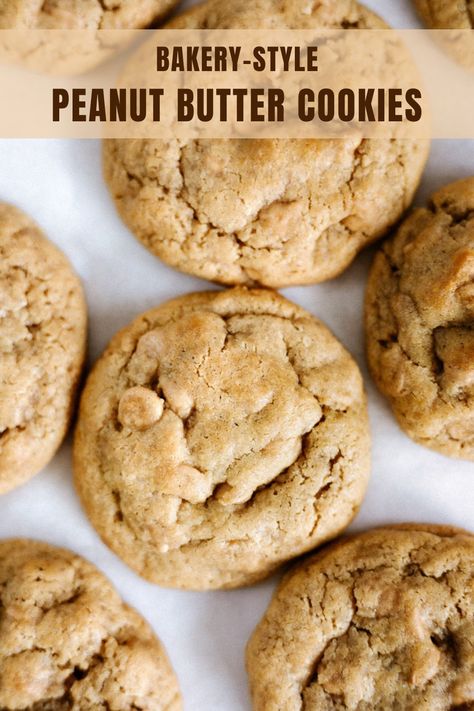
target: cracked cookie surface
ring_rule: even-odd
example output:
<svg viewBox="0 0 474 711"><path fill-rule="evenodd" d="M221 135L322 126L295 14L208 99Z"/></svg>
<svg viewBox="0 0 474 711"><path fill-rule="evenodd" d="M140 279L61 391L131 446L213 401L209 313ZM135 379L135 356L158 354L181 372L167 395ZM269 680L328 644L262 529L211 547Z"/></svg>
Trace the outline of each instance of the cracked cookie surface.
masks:
<svg viewBox="0 0 474 711"><path fill-rule="evenodd" d="M474 0L415 0L415 4L422 18L429 27L436 29L474 29Z"/></svg>
<svg viewBox="0 0 474 711"><path fill-rule="evenodd" d="M36 541L18 539L0 541L0 708L4 711L150 711L178 711L182 708L178 685L163 648L146 622L133 610L124 604L110 582L90 563L69 551Z"/></svg>
<svg viewBox="0 0 474 711"><path fill-rule="evenodd" d="M226 292L198 293L181 297L143 314L114 338L91 374L82 397L74 448L75 482L91 521L109 546L144 577L164 585L198 589L230 587L251 583L271 573L279 564L337 535L353 518L365 491L369 469L369 438L365 397L360 373L354 361L326 327L302 309L271 291L237 288Z"/></svg>
<svg viewBox="0 0 474 711"><path fill-rule="evenodd" d="M297 567L284 578L262 620L253 634L247 649L247 663L255 711L394 711L400 709L422 711L448 711L472 709L474 701L474 537L468 533L441 526L412 525L388 527L359 535L328 547Z"/></svg>
<svg viewBox="0 0 474 711"><path fill-rule="evenodd" d="M336 276L347 267L362 247L384 234L410 204L426 159L428 144L414 141L366 140L352 137L338 140L192 140L185 141L133 140L107 140L104 145L104 167L106 179L121 216L138 238L163 261L183 271L224 284L258 284L271 287L318 282ZM170 28L275 28L301 29L319 27L384 28L385 24L371 12L351 0L314 2L295 0L239 0L229 3L212 0L174 19Z"/></svg>
<svg viewBox="0 0 474 711"><path fill-rule="evenodd" d="M418 209L403 223L395 237L386 242L376 257L369 277L366 299L366 336L369 365L378 387L388 397L400 425L415 441L449 455L474 460L474 177L444 187L433 196L427 208Z"/></svg>
<svg viewBox="0 0 474 711"><path fill-rule="evenodd" d="M69 422L85 353L86 329L86 307L81 285L65 256L47 240L30 218L12 206L0 203L0 494L4 493L27 480L49 462L64 438Z"/></svg>
<svg viewBox="0 0 474 711"><path fill-rule="evenodd" d="M178 0L0 0L0 28L75 29L126 29L143 28L162 18L177 4Z"/></svg>

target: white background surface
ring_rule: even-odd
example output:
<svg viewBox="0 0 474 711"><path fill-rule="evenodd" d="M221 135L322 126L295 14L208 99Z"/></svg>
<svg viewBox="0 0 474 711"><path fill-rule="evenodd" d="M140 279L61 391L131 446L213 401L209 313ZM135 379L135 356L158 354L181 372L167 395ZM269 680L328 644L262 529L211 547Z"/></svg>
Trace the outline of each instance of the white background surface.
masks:
<svg viewBox="0 0 474 711"><path fill-rule="evenodd" d="M276 579L249 589L228 592L192 593L160 589L140 579L103 545L82 512L71 483L71 448L68 440L49 467L23 487L0 499L0 537L26 536L39 538L74 549L96 563L113 581L125 599L138 609L152 624L165 645L180 680L187 711L242 711L250 709L243 660L245 643L268 602ZM138 313L178 294L210 288L207 283L178 273L160 263L137 242L119 220L101 177L100 143L93 141L11 141L0 141L0 199L14 203L32 215L55 243L64 249L84 281L90 311L90 361L96 358L114 333ZM373 442L373 471L370 487L361 511L352 528L358 530L386 522L411 521L446 523L474 529L474 464L449 459L415 445L400 432L389 409L368 376L364 356L362 326L362 304L365 281L372 254L369 249L337 280L317 286L287 289L284 293L325 321L356 358L364 374L369 395ZM421 203L434 189L463 176L474 175L474 142L433 142L431 156L416 202ZM368 4L395 27L419 27L409 0L366 0Z"/></svg>

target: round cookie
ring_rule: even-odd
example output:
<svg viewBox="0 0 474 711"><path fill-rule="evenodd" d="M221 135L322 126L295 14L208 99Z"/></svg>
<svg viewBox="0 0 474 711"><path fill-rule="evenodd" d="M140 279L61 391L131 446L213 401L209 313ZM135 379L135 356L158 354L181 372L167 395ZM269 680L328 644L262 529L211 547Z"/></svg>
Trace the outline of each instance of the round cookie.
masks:
<svg viewBox="0 0 474 711"><path fill-rule="evenodd" d="M0 495L6 492L30 478L48 463L63 440L70 420L75 395L85 355L86 331L86 307L81 285L65 256L47 240L30 218L12 206L0 203Z"/></svg>
<svg viewBox="0 0 474 711"><path fill-rule="evenodd" d="M162 18L177 4L178 0L0 0L0 28L76 29L123 29L143 28Z"/></svg>
<svg viewBox="0 0 474 711"><path fill-rule="evenodd" d="M415 0L416 6L422 18L429 27L436 29L474 29L474 4L473 0Z"/></svg>
<svg viewBox="0 0 474 711"><path fill-rule="evenodd" d="M427 208L417 209L404 222L395 236L384 244L376 257L369 277L366 299L366 335L369 366L379 389L388 397L400 425L411 438L424 445L449 455L474 460L474 177L444 187L433 196Z"/></svg>
<svg viewBox="0 0 474 711"><path fill-rule="evenodd" d="M410 204L426 160L427 143L413 141L367 140L352 137L338 140L204 140L173 141L145 140L107 140L104 149L104 167L106 180L121 216L138 238L163 261L183 271L223 284L258 284L272 287L319 282L337 275L347 267L362 247L384 234ZM386 28L385 24L374 14L352 0L312 2L297 0L235 0L231 3L210 0L175 19L169 26L175 28L278 28L301 29L319 27Z"/></svg>
<svg viewBox="0 0 474 711"><path fill-rule="evenodd" d="M370 466L367 412L361 375L354 361L326 327L302 309L271 291L237 288L230 291L192 294L178 298L143 314L114 338L90 375L82 397L75 439L74 460L76 486L88 515L105 542L136 571L151 581L167 586L195 589L226 588L249 584L268 575L281 563L337 535L351 521L364 495Z"/></svg>
<svg viewBox="0 0 474 711"><path fill-rule="evenodd" d="M179 711L182 707L177 682L163 648L147 623L133 610L124 604L110 582L90 563L69 551L39 542L27 540L5 540L0 542L0 706L3 711L18 711L26 709L50 711L97 711L111 709L126 711L141 709L148 711Z"/></svg>
<svg viewBox="0 0 474 711"><path fill-rule="evenodd" d="M414 709L418 711L449 711L453 709L471 709L474 701L474 535L445 527L419 525L374 530L328 547L289 573L279 587L265 615L253 634L247 649L247 664L255 711L390 711Z"/></svg>

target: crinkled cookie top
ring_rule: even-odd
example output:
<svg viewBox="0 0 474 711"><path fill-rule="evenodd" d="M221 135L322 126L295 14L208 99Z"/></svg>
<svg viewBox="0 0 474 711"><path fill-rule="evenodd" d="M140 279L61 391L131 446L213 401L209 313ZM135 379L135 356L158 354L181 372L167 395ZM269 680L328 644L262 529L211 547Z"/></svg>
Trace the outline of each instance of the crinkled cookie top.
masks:
<svg viewBox="0 0 474 711"><path fill-rule="evenodd" d="M149 627L139 615L124 604L108 580L88 562L68 551L42 543L24 540L5 540L0 543L0 708L4 711L121 711L179 711L181 704L177 683L163 649Z"/></svg>
<svg viewBox="0 0 474 711"><path fill-rule="evenodd" d="M249 643L247 659L255 711L394 711L398 709L424 711L458 711L474 708L474 537L455 530L439 527L412 526L382 529L363 534L330 547L295 569L283 581Z"/></svg>
<svg viewBox="0 0 474 711"><path fill-rule="evenodd" d="M259 284L272 287L321 281L333 277L346 268L361 248L384 233L400 216L410 203L426 159L427 142L367 140L355 136L342 140L190 140L183 141L135 140L106 141L104 154L105 176L121 216L140 240L156 255L178 269L224 284ZM307 0L236 0L229 2L211 0L172 20L170 28L237 28L268 29L343 28L382 28L387 27L376 15L352 0L314 2Z"/></svg>
<svg viewBox="0 0 474 711"><path fill-rule="evenodd" d="M0 0L0 28L73 29L129 29L145 27L162 17L176 5L177 0Z"/></svg>
<svg viewBox="0 0 474 711"><path fill-rule="evenodd" d="M434 195L428 207L416 210L404 223L395 237L385 243L375 259L368 283L366 310L366 325L369 363L378 386L389 398L402 428L418 442L451 455L474 460L474 177L447 186Z"/></svg>
<svg viewBox="0 0 474 711"><path fill-rule="evenodd" d="M0 204L0 493L7 491L30 477L48 462L63 439L71 413L73 401L84 357L86 333L86 309L81 286L65 256L44 237L36 225L24 214L9 205Z"/></svg>
<svg viewBox="0 0 474 711"><path fill-rule="evenodd" d="M227 29L300 29L327 28L382 29L387 27L381 18L363 5L353 0L340 0L336 4L331 0L271 0L255 0L251 3L241 0L235 0L231 3L224 3L219 0L208 0L195 6L173 19L167 26L177 28L210 29L214 28Z"/></svg>
<svg viewBox="0 0 474 711"><path fill-rule="evenodd" d="M115 337L95 367L83 394L75 444L76 482L88 514L105 541L142 575L165 585L200 588L233 586L248 583L271 572L278 564L337 534L352 518L364 493L369 468L367 412L360 373L349 355L324 326L305 311L270 291L236 289L226 292L203 293L185 296L143 314Z"/></svg>

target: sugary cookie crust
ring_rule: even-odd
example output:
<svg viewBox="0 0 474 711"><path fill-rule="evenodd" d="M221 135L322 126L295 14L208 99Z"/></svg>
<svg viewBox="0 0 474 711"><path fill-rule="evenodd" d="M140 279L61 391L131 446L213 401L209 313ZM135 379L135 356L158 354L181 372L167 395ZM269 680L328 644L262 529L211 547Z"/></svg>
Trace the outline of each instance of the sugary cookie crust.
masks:
<svg viewBox="0 0 474 711"><path fill-rule="evenodd" d="M429 27L436 29L474 29L474 0L415 0L416 6L422 18Z"/></svg>
<svg viewBox="0 0 474 711"><path fill-rule="evenodd" d="M86 308L81 285L65 256L44 237L37 226L24 214L9 205L0 204L0 495L31 477L49 461L62 441L68 425L85 353L86 327Z"/></svg>
<svg viewBox="0 0 474 711"><path fill-rule="evenodd" d="M474 536L446 527L413 525L375 530L330 546L289 573L280 586L248 645L247 662L255 711L388 711L392 709L416 709L420 711L443 711L470 709L474 701Z"/></svg>
<svg viewBox="0 0 474 711"><path fill-rule="evenodd" d="M178 685L163 648L145 621L133 610L124 604L108 580L90 563L68 551L38 542L26 540L3 540L0 544L0 707L4 711L98 711L112 709L119 711L178 711L182 708Z"/></svg>
<svg viewBox="0 0 474 711"><path fill-rule="evenodd" d="M385 243L375 259L368 282L366 301L366 333L369 364L377 385L390 401L401 427L417 442L447 454L474 460L474 179L470 178L447 186L433 196L428 207L416 210L404 223L394 238Z"/></svg>
<svg viewBox="0 0 474 711"><path fill-rule="evenodd" d="M176 5L178 0L0 0L0 28L25 28L33 27L43 29L123 29L143 28L162 18Z"/></svg>
<svg viewBox="0 0 474 711"><path fill-rule="evenodd" d="M259 284L274 287L315 282L334 277L346 268L361 248L384 234L410 204L428 153L426 142L378 140L363 140L353 137L339 140L203 140L196 141L110 140L105 142L104 155L105 176L121 216L140 240L162 260L183 271L224 284ZM212 0L176 18L169 26L175 28L294 28L329 27L382 28L387 27L377 16L351 0L314 2L290 0L268 0L223 2Z"/></svg>
<svg viewBox="0 0 474 711"><path fill-rule="evenodd" d="M369 438L365 397L360 373L352 359L327 329L308 313L271 291L236 289L230 291L187 295L143 314L114 338L91 374L82 398L74 450L76 484L87 512L103 539L132 567L152 581L171 586L200 589L238 586L263 578L283 562L331 538L348 525L363 498L369 470Z"/></svg>

